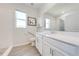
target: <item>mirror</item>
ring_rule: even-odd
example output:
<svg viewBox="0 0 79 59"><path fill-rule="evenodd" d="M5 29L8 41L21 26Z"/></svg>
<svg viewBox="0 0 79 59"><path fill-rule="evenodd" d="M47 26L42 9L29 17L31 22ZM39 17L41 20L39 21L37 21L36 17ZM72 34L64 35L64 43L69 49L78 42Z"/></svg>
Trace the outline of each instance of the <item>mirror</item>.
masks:
<svg viewBox="0 0 79 59"><path fill-rule="evenodd" d="M79 5L78 3L58 3L56 4L52 7L46 12L45 12L43 16L44 16L44 20L45 18L49 18L51 20L50 23L51 24L50 27L52 28L49 28L53 31L62 31L75 32L79 32L79 7L78 9ZM45 23L44 24L45 26Z"/></svg>

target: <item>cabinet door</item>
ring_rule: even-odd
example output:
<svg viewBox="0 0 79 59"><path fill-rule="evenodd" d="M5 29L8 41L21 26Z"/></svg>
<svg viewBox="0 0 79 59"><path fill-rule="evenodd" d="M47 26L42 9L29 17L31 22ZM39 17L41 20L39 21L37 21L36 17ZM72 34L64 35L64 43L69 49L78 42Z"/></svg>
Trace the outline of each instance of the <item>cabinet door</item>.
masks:
<svg viewBox="0 0 79 59"><path fill-rule="evenodd" d="M40 53L41 55L42 53L42 36L37 35L36 43L36 47Z"/></svg>
<svg viewBox="0 0 79 59"><path fill-rule="evenodd" d="M36 35L36 47L38 50L38 45L39 41L38 43L38 37Z"/></svg>
<svg viewBox="0 0 79 59"><path fill-rule="evenodd" d="M53 56L65 56L63 54L56 50L53 50L53 54L52 52Z"/></svg>
<svg viewBox="0 0 79 59"><path fill-rule="evenodd" d="M38 47L40 49L38 49L41 55L42 53L42 41L39 40Z"/></svg>
<svg viewBox="0 0 79 59"><path fill-rule="evenodd" d="M43 44L43 56L51 56L52 54L51 53L51 49L47 44Z"/></svg>
<svg viewBox="0 0 79 59"><path fill-rule="evenodd" d="M64 54L59 50L53 46L52 47L49 43L45 42L44 41L43 48L43 56L64 56Z"/></svg>

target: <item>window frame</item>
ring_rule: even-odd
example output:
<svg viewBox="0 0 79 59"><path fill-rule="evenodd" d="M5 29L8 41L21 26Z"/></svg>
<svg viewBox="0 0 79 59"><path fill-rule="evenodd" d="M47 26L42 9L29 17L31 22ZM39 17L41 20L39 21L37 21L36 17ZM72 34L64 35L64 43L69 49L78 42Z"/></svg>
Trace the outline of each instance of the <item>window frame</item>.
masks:
<svg viewBox="0 0 79 59"><path fill-rule="evenodd" d="M16 28L27 28L27 16L26 12L19 10L16 9L15 12L15 24ZM17 18L16 13L16 11L22 12L22 13L26 14L26 18L25 16L26 19L23 19ZM25 21L25 27L21 27L17 26L17 20Z"/></svg>
<svg viewBox="0 0 79 59"><path fill-rule="evenodd" d="M46 19L49 19L51 21L51 19L49 18L45 18L44 22L44 26L45 30L50 30L51 29L50 27L51 25L51 23L50 21L49 28L46 28Z"/></svg>

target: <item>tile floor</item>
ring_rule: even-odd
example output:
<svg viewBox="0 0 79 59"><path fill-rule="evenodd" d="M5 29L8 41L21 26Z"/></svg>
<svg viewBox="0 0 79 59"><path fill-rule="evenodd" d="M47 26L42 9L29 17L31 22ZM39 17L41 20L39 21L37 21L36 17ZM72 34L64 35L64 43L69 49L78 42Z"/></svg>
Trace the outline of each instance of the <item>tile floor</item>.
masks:
<svg viewBox="0 0 79 59"><path fill-rule="evenodd" d="M30 45L25 45L16 47L15 46L9 54L9 56L40 56L40 54L36 48L37 47L32 46L29 44Z"/></svg>
<svg viewBox="0 0 79 59"><path fill-rule="evenodd" d="M0 50L0 57L7 49L8 48L3 48L1 49Z"/></svg>

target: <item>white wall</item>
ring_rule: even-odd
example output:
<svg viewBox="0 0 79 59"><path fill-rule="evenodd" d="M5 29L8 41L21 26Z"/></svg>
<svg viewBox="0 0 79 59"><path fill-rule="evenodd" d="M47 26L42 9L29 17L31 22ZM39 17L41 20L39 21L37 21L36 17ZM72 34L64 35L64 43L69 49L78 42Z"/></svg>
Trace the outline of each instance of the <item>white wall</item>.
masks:
<svg viewBox="0 0 79 59"><path fill-rule="evenodd" d="M12 8L8 8L8 6L5 6L0 4L0 48L3 48L8 47L12 45L13 33L13 26L12 28L13 24L12 26L13 22L13 16L12 18L13 14L10 12L12 12Z"/></svg>
<svg viewBox="0 0 79 59"><path fill-rule="evenodd" d="M40 23L43 28L44 26L44 20L46 17L51 19L51 30L54 31L58 31L63 30L70 32L79 32L79 11L78 10L76 11L70 11L66 13L59 17L54 18L54 17L49 14L47 14L45 13L41 18L40 17L41 21ZM60 21L61 20L65 21L64 22L64 29L62 27L63 27ZM61 24L61 28L60 27Z"/></svg>
<svg viewBox="0 0 79 59"><path fill-rule="evenodd" d="M43 21L43 25L45 25L44 21L45 23L44 19L45 21L45 18L49 18L50 20L50 30L55 31L56 29L56 22L55 18L51 15L47 13L44 13L46 14L42 17L44 17Z"/></svg>
<svg viewBox="0 0 79 59"><path fill-rule="evenodd" d="M59 20L55 18L55 17L48 13L46 13L41 17L40 17L39 21L40 25L42 28L43 31L45 29L45 25L44 21L45 23L45 18L49 18L50 20L50 28L51 26L50 30L52 31L56 31L60 30L59 27Z"/></svg>
<svg viewBox="0 0 79 59"><path fill-rule="evenodd" d="M27 28L25 29L20 28L20 29L15 28L15 25L14 28L14 40L13 38L14 44L13 42L14 46L24 43L26 43L30 40L29 39L33 37L32 35L28 34L28 32L30 32L34 34L36 33L36 26L27 26ZM36 17L37 19L37 11L35 9L28 7L27 7L23 5L18 5L17 4L13 5L14 7L14 11L17 9L26 13L28 17L29 16L32 17ZM14 18L15 18L15 17L14 16ZM14 22L15 24L15 21Z"/></svg>
<svg viewBox="0 0 79 59"><path fill-rule="evenodd" d="M0 48L12 46L11 45L17 46L16 45L20 44L25 43L32 37L31 35L27 33L27 31L31 31L30 32L35 34L36 30L36 26L27 26L27 28L25 29L17 29L15 25L15 19L16 21L15 17L15 13L16 9L24 12L27 13L27 16L36 17L37 17L37 11L32 8L27 7L23 4L0 4ZM25 33L27 34L24 34Z"/></svg>
<svg viewBox="0 0 79 59"><path fill-rule="evenodd" d="M44 25L43 21L44 19L44 15L49 9L55 5L55 3L50 3L52 4L49 3L45 3L47 4L44 4L40 10L38 12L38 23L42 28Z"/></svg>
<svg viewBox="0 0 79 59"><path fill-rule="evenodd" d="M41 16L45 13L52 7L57 3L46 3L46 5L45 3L39 11L39 14L37 15Z"/></svg>
<svg viewBox="0 0 79 59"><path fill-rule="evenodd" d="M79 32L79 9L78 9L74 8L76 9L72 9L70 10L65 12L64 14L60 15L60 18L59 16L55 17L58 18L54 20L56 21L52 20L53 21L55 21L51 23L54 23L52 25L52 29L55 30L61 30L59 25L61 25L59 19L64 20L65 24L64 23L65 28L64 26L65 29L65 31L71 31L75 32L73 31ZM39 12L39 21L38 22L41 27L44 27L44 15L49 9L55 5L56 4L45 4L41 10L40 11L42 12ZM62 27L64 27L62 26L60 27L63 29ZM54 14L54 16L55 16L55 15ZM54 27L54 28L53 29L53 27Z"/></svg>
<svg viewBox="0 0 79 59"><path fill-rule="evenodd" d="M65 31L66 31L79 32L79 11L74 11L70 13L67 13L61 16L61 19L65 20L64 21L65 27Z"/></svg>

